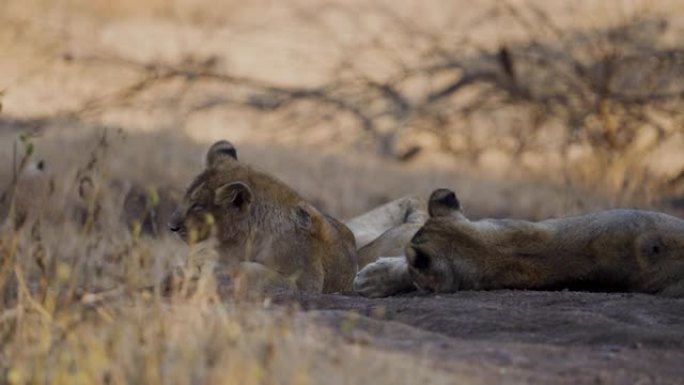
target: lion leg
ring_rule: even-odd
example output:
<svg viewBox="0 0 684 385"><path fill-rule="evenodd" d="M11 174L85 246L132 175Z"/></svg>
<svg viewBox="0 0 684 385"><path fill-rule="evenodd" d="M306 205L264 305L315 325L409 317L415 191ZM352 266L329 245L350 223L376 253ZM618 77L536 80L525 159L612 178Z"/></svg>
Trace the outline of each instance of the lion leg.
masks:
<svg viewBox="0 0 684 385"><path fill-rule="evenodd" d="M392 201L357 217L348 220L345 224L352 232L356 241L356 246L358 250L370 243L388 230L406 223L410 223L423 224L427 219L426 202L420 198L409 196Z"/></svg>
<svg viewBox="0 0 684 385"><path fill-rule="evenodd" d="M398 256L396 257L383 257L361 269L356 275L353 284L353 290L367 297L384 297L402 292L414 290L415 288L409 273L405 256Z"/></svg>

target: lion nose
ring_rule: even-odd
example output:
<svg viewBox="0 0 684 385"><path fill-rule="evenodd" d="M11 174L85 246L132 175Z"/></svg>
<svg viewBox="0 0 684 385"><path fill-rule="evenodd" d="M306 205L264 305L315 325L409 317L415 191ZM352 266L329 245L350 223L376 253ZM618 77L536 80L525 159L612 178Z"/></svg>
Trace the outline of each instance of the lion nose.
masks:
<svg viewBox="0 0 684 385"><path fill-rule="evenodd" d="M173 232L177 232L181 230L181 225L177 223L171 222L167 224L169 225L168 226L169 230Z"/></svg>
<svg viewBox="0 0 684 385"><path fill-rule="evenodd" d="M184 222L180 213L179 210L175 210L169 219L168 225L167 225L170 231L174 232L178 232L182 230Z"/></svg>

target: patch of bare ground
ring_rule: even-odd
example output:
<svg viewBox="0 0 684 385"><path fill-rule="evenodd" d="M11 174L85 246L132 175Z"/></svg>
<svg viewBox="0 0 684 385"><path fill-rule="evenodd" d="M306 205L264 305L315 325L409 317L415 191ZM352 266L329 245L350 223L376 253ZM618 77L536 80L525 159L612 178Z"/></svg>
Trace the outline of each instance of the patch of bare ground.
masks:
<svg viewBox="0 0 684 385"><path fill-rule="evenodd" d="M455 371L482 379L487 383L570 384L680 384L684 375L681 363L684 357L684 301L641 294L627 294L568 292L495 291L491 292L465 292L449 295L410 294L386 299L368 299L356 296L332 295L303 298L301 302L307 316L332 329L348 341L393 351L397 350L428 358L428 362L436 368Z"/></svg>

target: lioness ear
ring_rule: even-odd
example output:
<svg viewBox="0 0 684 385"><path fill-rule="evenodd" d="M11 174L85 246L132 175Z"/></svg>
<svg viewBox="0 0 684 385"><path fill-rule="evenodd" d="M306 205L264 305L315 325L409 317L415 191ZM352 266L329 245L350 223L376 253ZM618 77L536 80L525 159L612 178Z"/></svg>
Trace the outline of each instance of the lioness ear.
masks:
<svg viewBox="0 0 684 385"><path fill-rule="evenodd" d="M229 142L225 140L221 140L213 144L208 151L206 157L206 168L212 168L216 166L222 162L228 160L237 160L237 153L235 147Z"/></svg>
<svg viewBox="0 0 684 385"><path fill-rule="evenodd" d="M437 217L457 215L462 215L460 203L455 193L452 190L441 188L434 191L430 196L428 204L428 212L431 217Z"/></svg>
<svg viewBox="0 0 684 385"><path fill-rule="evenodd" d="M242 211L246 210L250 205L253 199L253 194L249 186L242 182L230 182L218 187L215 191L214 203L219 206L224 207L231 207L236 208Z"/></svg>

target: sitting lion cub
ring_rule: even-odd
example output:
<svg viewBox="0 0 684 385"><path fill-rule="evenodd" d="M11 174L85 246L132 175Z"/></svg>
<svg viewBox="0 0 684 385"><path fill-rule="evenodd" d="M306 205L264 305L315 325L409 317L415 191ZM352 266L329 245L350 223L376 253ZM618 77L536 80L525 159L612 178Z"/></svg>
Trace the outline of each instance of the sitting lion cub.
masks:
<svg viewBox="0 0 684 385"><path fill-rule="evenodd" d="M256 170L238 161L235 148L228 141L219 141L210 148L206 157L206 168L190 185L181 204L172 217L169 227L188 243L197 243L214 235L219 265L236 267L241 264L248 271L248 275L277 276L291 281L298 290L318 292L332 292L344 290L350 286L358 267L353 234L344 225L333 218L322 214L281 181Z"/></svg>
<svg viewBox="0 0 684 385"><path fill-rule="evenodd" d="M364 295L378 297L416 288L437 292L454 292L460 290L520 289L548 289L571 288L583 290L644 292L679 297L684 296L684 221L666 214L637 210L608 210L580 216L534 222L502 219L468 220L463 213L456 195L448 189L438 189L431 194L428 206L430 218L414 236L405 249L405 256L381 259L368 265L358 273L354 283L354 289Z"/></svg>
<svg viewBox="0 0 684 385"><path fill-rule="evenodd" d="M217 255L216 268L227 268L244 272L248 280L263 280L264 286L289 288L307 292L325 293L351 290L354 277L358 269L375 260L378 255L395 255L401 252L407 243L428 217L424 209L425 204L414 198L401 198L350 221L349 228L335 219L321 213L287 185L275 178L252 168L238 161L235 147L227 141L219 141L210 148L206 156L206 169L191 183L180 206L172 216L169 227L189 244L210 243L209 249L215 249ZM356 244L364 247L357 253Z"/></svg>

